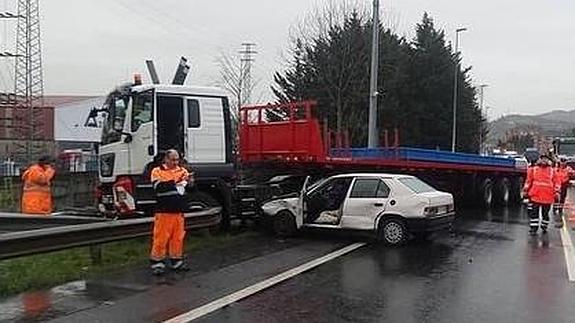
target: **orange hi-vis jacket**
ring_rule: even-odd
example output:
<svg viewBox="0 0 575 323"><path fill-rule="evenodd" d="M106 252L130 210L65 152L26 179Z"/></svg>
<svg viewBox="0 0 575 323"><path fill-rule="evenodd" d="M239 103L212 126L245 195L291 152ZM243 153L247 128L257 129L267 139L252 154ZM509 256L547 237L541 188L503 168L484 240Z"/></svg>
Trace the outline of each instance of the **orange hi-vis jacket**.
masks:
<svg viewBox="0 0 575 323"><path fill-rule="evenodd" d="M23 174L22 177L24 183L22 199L22 213L29 214L47 215L52 213L52 205L51 182L55 174L54 168L47 166L43 167L37 164L30 166Z"/></svg>
<svg viewBox="0 0 575 323"><path fill-rule="evenodd" d="M575 172L571 167L568 166L564 167L557 167L555 170L555 179L558 184L562 186L568 184L569 181L571 177L575 175Z"/></svg>
<svg viewBox="0 0 575 323"><path fill-rule="evenodd" d="M186 208L186 199L184 195L179 193L177 189L177 184L187 181L189 176L189 172L185 168L178 166L172 169L169 169L163 165L153 169L151 175L151 179L156 195L157 204L156 205L156 213L182 213Z"/></svg>
<svg viewBox="0 0 575 323"><path fill-rule="evenodd" d="M151 178L156 194L157 203L154 221L152 248L150 255L150 259L154 261L162 261L167 256L173 259L182 259L184 247L185 229L185 222L182 210L185 205L185 198L177 190L176 184L181 183L188 180L189 174L187 170L181 167L169 169L164 166L160 166L153 169L151 173ZM179 206L182 202L184 202L184 206Z"/></svg>
<svg viewBox="0 0 575 323"><path fill-rule="evenodd" d="M528 195L529 199L533 202L543 204L553 204L555 201L555 194L560 190L560 184L558 181L553 167L547 167L535 166L528 169L526 182L524 188Z"/></svg>

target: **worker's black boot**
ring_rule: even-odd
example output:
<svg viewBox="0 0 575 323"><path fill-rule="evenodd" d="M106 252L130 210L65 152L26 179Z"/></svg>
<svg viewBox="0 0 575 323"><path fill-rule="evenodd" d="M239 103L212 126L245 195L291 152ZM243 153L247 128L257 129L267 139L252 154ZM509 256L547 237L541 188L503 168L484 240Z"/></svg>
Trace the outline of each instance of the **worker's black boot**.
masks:
<svg viewBox="0 0 575 323"><path fill-rule="evenodd" d="M165 265L163 261L151 261L151 267L153 276L154 275L161 275L165 273L166 266Z"/></svg>
<svg viewBox="0 0 575 323"><path fill-rule="evenodd" d="M186 262L183 258L174 258L170 259L171 268L175 271L189 271L189 268Z"/></svg>

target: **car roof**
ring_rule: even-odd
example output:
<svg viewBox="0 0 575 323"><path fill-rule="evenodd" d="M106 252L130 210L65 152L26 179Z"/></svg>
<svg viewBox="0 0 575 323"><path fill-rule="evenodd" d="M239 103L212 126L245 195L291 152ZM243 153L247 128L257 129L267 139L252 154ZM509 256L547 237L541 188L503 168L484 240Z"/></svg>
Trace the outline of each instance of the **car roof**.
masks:
<svg viewBox="0 0 575 323"><path fill-rule="evenodd" d="M348 174L341 174L333 176L332 177L332 178L353 177L371 177L388 178L392 178L396 179L403 178L413 178L414 176L402 174L381 173L350 173Z"/></svg>

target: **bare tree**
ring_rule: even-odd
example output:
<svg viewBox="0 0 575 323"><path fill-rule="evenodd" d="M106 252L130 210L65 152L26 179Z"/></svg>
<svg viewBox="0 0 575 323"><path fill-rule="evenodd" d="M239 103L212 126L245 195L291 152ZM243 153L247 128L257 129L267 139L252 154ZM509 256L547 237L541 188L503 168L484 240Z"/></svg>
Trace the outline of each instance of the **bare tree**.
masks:
<svg viewBox="0 0 575 323"><path fill-rule="evenodd" d="M232 95L230 104L233 108L232 110L234 119L238 120L240 107L250 103L250 101L254 94L254 92L259 83L259 79L253 77L250 73L249 65L245 62L245 56L243 59L240 53L231 54L231 53L222 51L216 61L219 71L218 85L228 91Z"/></svg>

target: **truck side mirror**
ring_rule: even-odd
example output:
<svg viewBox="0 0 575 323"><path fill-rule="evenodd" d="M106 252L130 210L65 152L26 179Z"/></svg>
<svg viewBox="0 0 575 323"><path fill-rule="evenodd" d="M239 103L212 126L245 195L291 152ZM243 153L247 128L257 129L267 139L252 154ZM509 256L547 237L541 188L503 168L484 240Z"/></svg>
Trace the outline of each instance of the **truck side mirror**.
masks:
<svg viewBox="0 0 575 323"><path fill-rule="evenodd" d="M124 143L128 143L127 144L132 142L133 140L133 136L131 134L125 133L121 133L124 135L125 135Z"/></svg>

